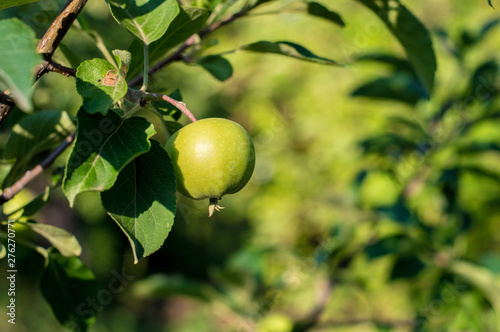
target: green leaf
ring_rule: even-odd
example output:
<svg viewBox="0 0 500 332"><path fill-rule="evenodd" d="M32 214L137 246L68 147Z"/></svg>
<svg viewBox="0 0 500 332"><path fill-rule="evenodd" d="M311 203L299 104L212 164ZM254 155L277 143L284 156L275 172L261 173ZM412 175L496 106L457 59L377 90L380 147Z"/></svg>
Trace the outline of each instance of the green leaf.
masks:
<svg viewBox="0 0 500 332"><path fill-rule="evenodd" d="M121 76L124 78L126 78L129 67L130 67L132 56L130 52L123 50L113 50L112 52L115 58L117 65L120 70Z"/></svg>
<svg viewBox="0 0 500 332"><path fill-rule="evenodd" d="M3 259L6 255L7 252L5 247L0 241L0 259Z"/></svg>
<svg viewBox="0 0 500 332"><path fill-rule="evenodd" d="M88 60L84 62L78 67L76 75L77 79L76 84L77 91L82 96L83 106L90 114L99 113L106 114L109 108L115 103L120 100L126 95L128 88L125 80L121 73L110 63L106 60L97 58L92 60Z"/></svg>
<svg viewBox="0 0 500 332"><path fill-rule="evenodd" d="M0 4L0 9L3 9L15 6L18 6L26 4L31 3L38 1L39 0L2 0L2 2Z"/></svg>
<svg viewBox="0 0 500 332"><path fill-rule="evenodd" d="M497 310L500 309L500 284L494 273L485 267L461 260L457 260L452 262L449 267L450 271L466 280L480 291L491 303Z"/></svg>
<svg viewBox="0 0 500 332"><path fill-rule="evenodd" d="M31 201L22 207L10 213L9 216L15 215L18 212L22 210L22 213L16 218L18 219L23 216L28 217L32 216L47 204L50 198L50 188L48 185L45 189L45 191L36 197Z"/></svg>
<svg viewBox="0 0 500 332"><path fill-rule="evenodd" d="M493 6L491 0L488 0L488 4L493 8L495 7Z"/></svg>
<svg viewBox="0 0 500 332"><path fill-rule="evenodd" d="M16 162L10 174L6 180L6 184L9 185L23 171L33 156L41 152L54 147L61 143L64 139L72 133L75 127L71 118L66 112L53 110L54 111L40 111L24 117L13 128L6 145L4 152L4 159L16 159Z"/></svg>
<svg viewBox="0 0 500 332"><path fill-rule="evenodd" d="M326 7L319 3L315 2L308 2L307 5L307 11L310 15L322 18L339 25L343 27L345 26L345 24L340 15L332 11L331 11Z"/></svg>
<svg viewBox="0 0 500 332"><path fill-rule="evenodd" d="M198 299L202 301L207 301L210 299L213 289L208 285L200 282L194 279L189 279L183 276L159 274L154 274L135 282L132 286L130 292L134 298L145 299L155 299L168 298L177 295L182 295Z"/></svg>
<svg viewBox="0 0 500 332"><path fill-rule="evenodd" d="M373 0L357 0L370 9L382 19L391 32L399 41L405 50L409 60L426 89L428 98L432 92L437 64L431 37L429 32L419 19L412 14L407 8L398 1L394 1L389 4L389 0L383 0L379 1Z"/></svg>
<svg viewBox="0 0 500 332"><path fill-rule="evenodd" d="M64 229L55 226L44 224L37 223L33 222L27 222L22 224L28 227L35 232L39 234L45 238L59 251L61 255L68 257L73 256L80 256L82 249L78 241L75 236Z"/></svg>
<svg viewBox="0 0 500 332"><path fill-rule="evenodd" d="M298 59L321 64L328 65L332 65L341 66L343 65L333 60L317 56L305 48L299 45L290 42L282 41L276 42L264 41L261 41L239 47L243 50L254 52L263 53L270 53L282 55Z"/></svg>
<svg viewBox="0 0 500 332"><path fill-rule="evenodd" d="M41 277L39 287L44 298L50 306L53 313L62 326L72 331L87 331L91 325L95 322L96 309L90 306L87 301L90 299L95 299L98 291L98 285L92 272L83 262L79 257L74 256L70 257L66 257L60 254L57 250L51 249L48 253L48 259L44 270Z"/></svg>
<svg viewBox="0 0 500 332"><path fill-rule="evenodd" d="M158 142L153 140L149 152L138 157L121 171L114 186L110 189L101 193L102 202L105 209L121 228L128 238L134 254L135 263L161 248L173 225L176 205L176 185L174 171L167 153Z"/></svg>
<svg viewBox="0 0 500 332"><path fill-rule="evenodd" d="M401 198L392 205L379 207L377 209L380 213L393 220L400 223L405 224L409 224L415 221L415 218L407 207L403 198Z"/></svg>
<svg viewBox="0 0 500 332"><path fill-rule="evenodd" d="M179 122L175 121L165 121L165 125L170 135L173 135L176 131L180 130L183 126Z"/></svg>
<svg viewBox="0 0 500 332"><path fill-rule="evenodd" d="M101 191L111 188L116 180L118 173L128 163L140 154L147 152L150 148L149 138L155 133L153 125L141 117L134 117L124 120L112 111L106 117L100 114L91 115L81 108L77 115L78 124L75 143L74 147L68 161L66 172L63 182L63 190L72 207L76 195L85 191Z"/></svg>
<svg viewBox="0 0 500 332"><path fill-rule="evenodd" d="M153 101L152 104L162 115L164 121L168 121L171 117L172 118L177 121L181 117L182 113L178 108L164 100L160 100L158 101ZM178 101L182 101L182 96L179 89L177 89L168 96L174 99Z"/></svg>
<svg viewBox="0 0 500 332"><path fill-rule="evenodd" d="M0 58L0 90L9 90L12 98L18 107L25 111L32 111L33 107L31 99L33 91L32 87L34 81L33 72L33 68L40 63L42 59L40 54L37 54L35 50L37 45L35 38L35 34L25 23L15 18L10 19L0 20ZM3 2L0 7L4 5Z"/></svg>
<svg viewBox="0 0 500 332"><path fill-rule="evenodd" d="M220 56L216 55L210 55L204 57L200 59L197 63L215 77L218 81L224 81L230 78L233 73L233 69L230 62L224 58Z"/></svg>
<svg viewBox="0 0 500 332"><path fill-rule="evenodd" d="M413 106L417 104L421 100L427 98L427 93L425 88L417 78L412 75L405 73L396 73L388 77L375 79L375 80L365 83L351 92L351 96L356 97L360 96L386 100L387 99L403 102Z"/></svg>
<svg viewBox="0 0 500 332"><path fill-rule="evenodd" d="M10 159L12 160L0 160L0 188L3 188L3 184L8 175L11 171L16 161L15 159Z"/></svg>
<svg viewBox="0 0 500 332"><path fill-rule="evenodd" d="M149 44L161 38L171 23L179 13L180 9L176 0L107 0L112 14L116 21L145 44Z"/></svg>
<svg viewBox="0 0 500 332"><path fill-rule="evenodd" d="M370 260L381 257L391 254L402 254L414 252L415 248L415 244L413 240L407 236L401 235L394 235L380 240L372 244L367 245L365 248L365 252Z"/></svg>
<svg viewBox="0 0 500 332"><path fill-rule="evenodd" d="M489 269L493 274L498 275L500 274L500 257L498 254L494 253L486 253L481 257L479 261L481 265Z"/></svg>
<svg viewBox="0 0 500 332"><path fill-rule="evenodd" d="M424 264L421 260L416 257L412 256L413 257L398 257L392 269L390 277L392 280L406 278L410 278L414 277L421 271L425 268Z"/></svg>
<svg viewBox="0 0 500 332"><path fill-rule="evenodd" d="M177 45L183 42L191 36L201 30L204 26L209 16L209 12L207 10L199 8L188 8L184 9L181 7L179 13L170 25L164 35L158 40L150 45L149 46L149 59L150 63L154 63L159 59L165 56L165 54ZM131 64L130 75L134 76L139 73L142 69L144 61L143 46L142 42L134 40L128 49L134 56Z"/></svg>

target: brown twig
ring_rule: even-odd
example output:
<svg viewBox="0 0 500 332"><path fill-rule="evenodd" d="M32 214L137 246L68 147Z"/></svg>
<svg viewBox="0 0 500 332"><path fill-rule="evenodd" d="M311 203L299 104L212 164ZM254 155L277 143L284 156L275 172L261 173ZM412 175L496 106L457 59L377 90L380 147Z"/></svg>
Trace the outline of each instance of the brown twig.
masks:
<svg viewBox="0 0 500 332"><path fill-rule="evenodd" d="M88 0L68 0L63 8L44 35L40 41L37 48L37 52L43 54L46 60L50 60L55 51L66 34L76 18L77 18L87 1Z"/></svg>
<svg viewBox="0 0 500 332"><path fill-rule="evenodd" d="M0 205L8 201L14 197L18 193L30 182L39 175L52 164L57 157L72 143L75 137L75 132L74 132L66 138L48 157L39 164L32 169L26 172L18 181L8 188L5 189L0 196Z"/></svg>
<svg viewBox="0 0 500 332"><path fill-rule="evenodd" d="M203 29L197 34L193 35L177 48L174 52L164 59L160 61L149 69L148 73L151 75L167 65L175 61L179 61L183 59L182 53L197 42L197 40L201 39L205 37L209 34L222 27L245 15L249 9L245 9L230 16L220 22L216 22L208 26ZM142 82L143 76L141 73L129 81L128 85L133 86L137 85Z"/></svg>
<svg viewBox="0 0 500 332"><path fill-rule="evenodd" d="M63 75L67 77L72 76L76 76L76 69L64 66L51 60L49 61L45 61L41 64L38 67L36 71L36 80L37 80L46 73L51 72L56 72Z"/></svg>

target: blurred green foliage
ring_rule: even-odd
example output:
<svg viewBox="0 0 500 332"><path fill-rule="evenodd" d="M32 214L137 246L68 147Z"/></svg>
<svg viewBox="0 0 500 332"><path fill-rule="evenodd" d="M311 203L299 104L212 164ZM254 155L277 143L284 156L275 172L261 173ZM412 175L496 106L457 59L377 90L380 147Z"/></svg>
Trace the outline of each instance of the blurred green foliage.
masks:
<svg viewBox="0 0 500 332"><path fill-rule="evenodd" d="M72 211L60 190L52 193L52 202L40 214L38 220L73 231L83 246L83 258L98 280L103 294L107 291L112 296L97 298L103 309L91 331L256 331L269 332L314 331L496 331L500 330L500 203L499 56L500 42L498 13L480 1L422 1L407 4L431 30L438 61L435 91L430 101L397 43L376 17L353 1L336 2L335 9L348 19L343 30L327 22L291 13L257 16L239 20L215 33L205 44L213 55L271 36L273 40L301 40L305 46L340 62L352 64L350 68L327 67L276 56L237 52L225 56L232 64L235 74L222 84L196 66L175 63L152 76L152 89L170 91L180 88L184 100L199 117L226 117L241 123L253 136L257 154L256 170L248 186L235 196L225 196L221 203L228 208L207 221L205 203L179 197L175 224L162 249L135 266L129 245L116 224L103 211L98 193L80 194ZM18 281L18 319L14 329L4 319L0 320L1 331L52 331L60 329L35 287L43 262L34 251L18 247L17 258L23 276ZM103 2L89 1L76 28L71 29L63 47L71 51L59 58L74 56L77 62L101 56L93 38L81 31L87 26L98 32L109 49L127 49L132 37L116 28ZM38 109L65 110L75 116L81 101L67 78L48 74L37 83L34 100ZM15 15L29 22L40 37L63 1L43 0L0 14ZM15 200L31 199L45 183L41 180ZM14 112L0 131L3 144L17 116ZM212 6L216 2L196 1L197 6ZM6 303L6 293L1 292L0 303ZM62 166L67 155L56 161Z"/></svg>

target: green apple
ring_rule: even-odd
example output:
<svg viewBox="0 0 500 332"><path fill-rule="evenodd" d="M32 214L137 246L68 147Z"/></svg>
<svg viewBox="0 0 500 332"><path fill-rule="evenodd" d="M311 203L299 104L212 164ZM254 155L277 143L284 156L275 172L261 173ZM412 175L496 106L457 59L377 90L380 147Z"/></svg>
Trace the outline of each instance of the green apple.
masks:
<svg viewBox="0 0 500 332"><path fill-rule="evenodd" d="M177 188L180 193L188 197L198 200L209 198L210 202L209 217L213 214L214 209L218 210L222 208L216 204L224 195L236 193L246 185L252 175L255 164L255 152L252 139L242 126L233 121L221 118L207 118L189 124L173 134L167 143L166 149L172 161L177 179Z"/></svg>

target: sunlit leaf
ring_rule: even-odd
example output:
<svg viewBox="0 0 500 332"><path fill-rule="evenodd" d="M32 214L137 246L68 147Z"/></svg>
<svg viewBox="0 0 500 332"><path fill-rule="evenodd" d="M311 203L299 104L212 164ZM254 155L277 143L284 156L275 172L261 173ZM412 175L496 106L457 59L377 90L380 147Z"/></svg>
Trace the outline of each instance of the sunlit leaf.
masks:
<svg viewBox="0 0 500 332"><path fill-rule="evenodd" d="M2 0L0 3L0 10L3 9L15 6L18 6L26 4L31 3L38 1L39 0Z"/></svg>
<svg viewBox="0 0 500 332"><path fill-rule="evenodd" d="M109 108L115 103L120 100L126 95L128 88L124 78L119 70L106 60L102 59L94 59L83 62L78 68L76 75L77 76L76 87L78 92L81 96L83 101L83 106L90 114L98 113L107 114Z"/></svg>
<svg viewBox="0 0 500 332"><path fill-rule="evenodd" d="M74 256L80 256L82 249L78 241L74 235L62 228L50 225L31 222L22 224L31 229L45 238L58 250L60 254L67 257Z"/></svg>
<svg viewBox="0 0 500 332"><path fill-rule="evenodd" d="M9 90L11 98L15 101L17 106L26 111L32 111L33 106L31 99L33 91L32 86L34 81L33 68L42 61L41 55L36 53L36 45L35 34L31 28L17 18L0 20L0 58L0 90ZM0 8L4 5L2 1Z"/></svg>
<svg viewBox="0 0 500 332"><path fill-rule="evenodd" d="M150 44L163 36L170 24L179 13L179 6L176 0L107 0L112 13L116 21L145 44Z"/></svg>

